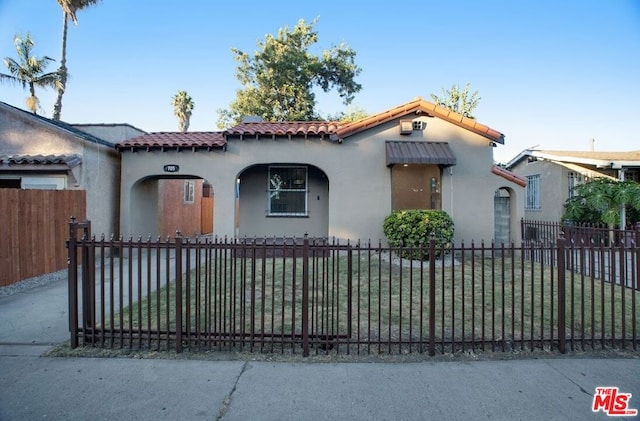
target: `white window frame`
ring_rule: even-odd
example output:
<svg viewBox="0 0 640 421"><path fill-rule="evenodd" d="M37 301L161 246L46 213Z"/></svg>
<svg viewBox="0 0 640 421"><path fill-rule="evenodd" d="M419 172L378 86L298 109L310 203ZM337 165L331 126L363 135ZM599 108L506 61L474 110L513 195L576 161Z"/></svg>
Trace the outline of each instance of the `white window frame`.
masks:
<svg viewBox="0 0 640 421"><path fill-rule="evenodd" d="M278 166L268 166L267 193L267 212L268 216L285 217L290 216L298 217L303 216L308 216L308 166L280 165ZM304 195L304 212L283 212L272 209L272 199L277 198L280 193L298 193ZM302 188L293 188L281 187L278 183L277 178L272 175L272 171L278 169L300 169L304 170L304 184Z"/></svg>
<svg viewBox="0 0 640 421"><path fill-rule="evenodd" d="M527 176L526 200L525 207L526 210L541 210L540 195L540 176L541 175L537 174Z"/></svg>
<svg viewBox="0 0 640 421"><path fill-rule="evenodd" d="M568 173L568 198L571 198L575 196L575 192L574 191L575 187L583 183L584 183L584 176L578 172L570 171Z"/></svg>
<svg viewBox="0 0 640 421"><path fill-rule="evenodd" d="M195 199L195 181L193 180L185 180L184 185L183 202L186 204L190 204L194 203Z"/></svg>

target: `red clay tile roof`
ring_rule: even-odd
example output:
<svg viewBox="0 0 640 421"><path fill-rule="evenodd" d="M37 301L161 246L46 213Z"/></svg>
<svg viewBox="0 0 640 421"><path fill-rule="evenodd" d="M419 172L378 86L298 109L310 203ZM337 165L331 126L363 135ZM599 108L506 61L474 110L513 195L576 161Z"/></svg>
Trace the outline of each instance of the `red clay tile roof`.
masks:
<svg viewBox="0 0 640 421"><path fill-rule="evenodd" d="M126 140L117 144L116 148L120 150L129 148L138 149L184 148L215 149L226 147L226 140L221 132L156 132L146 134Z"/></svg>
<svg viewBox="0 0 640 421"><path fill-rule="evenodd" d="M311 122L247 122L228 129L224 132L225 136L319 136L330 135L333 140L339 140L400 117L410 114L423 114L437 117L478 134L498 143L504 144L504 135L499 132L472 119L456 113L446 108L438 106L422 99L417 99L383 112L349 123L342 124L338 122L317 121Z"/></svg>
<svg viewBox="0 0 640 421"><path fill-rule="evenodd" d="M335 132L339 124L338 122L322 121L287 121L283 122L244 122L225 131L224 134L234 136L260 136L264 135L271 136L318 136L329 135Z"/></svg>
<svg viewBox="0 0 640 421"><path fill-rule="evenodd" d="M504 135L497 131L479 123L475 119L467 118L448 109L419 98L414 99L414 100L386 111L340 126L336 132L337 138L344 138L367 129L411 113L424 114L437 117L478 134L500 144L504 144Z"/></svg>
<svg viewBox="0 0 640 421"><path fill-rule="evenodd" d="M527 179L503 168L498 166L493 166L491 170L492 173L508 180L522 187L526 187L527 183Z"/></svg>
<svg viewBox="0 0 640 421"><path fill-rule="evenodd" d="M50 166L63 165L70 168L78 166L82 161L81 155L74 154L69 155L0 155L0 167L6 168L20 166L30 166L41 165Z"/></svg>
<svg viewBox="0 0 640 421"><path fill-rule="evenodd" d="M417 99L383 112L349 123L343 123L332 121L298 121L270 122L243 122L222 132L160 132L147 134L127 140L116 145L119 150L131 148L136 149L185 148L222 148L226 146L227 137L266 136L316 136L321 137L328 136L332 140L340 141L347 137L397 118L410 114L423 114L439 118L476 133L498 143L504 144L504 134L479 123L475 120L468 118L417 97Z"/></svg>

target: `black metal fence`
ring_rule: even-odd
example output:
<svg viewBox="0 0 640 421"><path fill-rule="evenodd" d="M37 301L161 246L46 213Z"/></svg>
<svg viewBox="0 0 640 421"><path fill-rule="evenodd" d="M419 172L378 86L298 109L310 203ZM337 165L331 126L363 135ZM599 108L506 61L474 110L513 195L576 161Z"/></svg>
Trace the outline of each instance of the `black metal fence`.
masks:
<svg viewBox="0 0 640 421"><path fill-rule="evenodd" d="M371 244L301 238L284 241L259 239L216 239L118 240L95 239L90 232L90 222L71 222L69 243L69 291L71 346L187 351L207 350L282 353L392 354L479 351L550 350L560 351L611 348L638 348L640 229L629 244L608 245L576 244L559 237L555 242L501 245L478 243L454 245L451 249L437 250L433 241L422 250L434 258L424 262L402 259L402 250Z"/></svg>
<svg viewBox="0 0 640 421"><path fill-rule="evenodd" d="M604 224L576 224L545 221L529 220L521 220L521 233L522 239L526 244L543 242L555 242L562 234L566 240L574 244L612 245L624 243L628 246L635 240L635 229L633 228L624 230L611 228Z"/></svg>

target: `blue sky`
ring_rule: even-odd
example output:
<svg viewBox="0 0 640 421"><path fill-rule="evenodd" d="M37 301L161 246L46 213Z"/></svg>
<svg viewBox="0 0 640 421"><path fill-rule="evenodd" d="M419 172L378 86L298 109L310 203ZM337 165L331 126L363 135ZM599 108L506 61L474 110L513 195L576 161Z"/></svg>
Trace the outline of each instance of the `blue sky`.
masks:
<svg viewBox="0 0 640 421"><path fill-rule="evenodd" d="M286 25L293 27L300 18L308 21L320 17L315 27L319 34L318 51L345 42L357 52L356 61L363 71L357 80L364 86L353 104L373 114L404 103L418 96L430 100L430 93L440 94L443 88L470 83L473 90L478 90L482 98L475 112L478 121L506 134L506 144L495 149L495 160L507 161L523 149L537 145L541 148L587 150L593 138L596 150L618 151L640 149L640 135L637 131L640 91L640 0L563 0L512 1L508 0L428 1L409 3L344 1L255 1L215 2L207 0L107 0L78 14L79 25L69 27L68 66L71 76L63 104L62 120L72 123L128 123L147 131L177 131L177 119L172 115L171 97L179 90L186 90L195 101L190 131L216 131L217 109L228 107L240 85L235 78L236 64L230 51L233 47L252 53L260 39ZM16 57L12 36L30 32L36 43L35 54L60 59L62 13L55 0L0 0L0 57ZM23 109L27 94L19 86L0 85L0 100ZM336 92L318 95L318 108L324 115L345 109ZM44 115L50 117L55 99L54 91L38 91ZM56 70L57 62L48 69Z"/></svg>

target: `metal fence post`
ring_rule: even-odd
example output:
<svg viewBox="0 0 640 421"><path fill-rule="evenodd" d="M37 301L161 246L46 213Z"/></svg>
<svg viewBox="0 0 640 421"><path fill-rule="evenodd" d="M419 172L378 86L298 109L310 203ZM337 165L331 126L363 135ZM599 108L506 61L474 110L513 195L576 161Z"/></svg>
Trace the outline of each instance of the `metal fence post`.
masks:
<svg viewBox="0 0 640 421"><path fill-rule="evenodd" d="M562 230L557 240L557 268L558 272L557 281L558 312L557 317L557 321L559 345L559 351L564 354L566 351L566 314L565 310L566 300L565 278L566 273L565 262L565 240Z"/></svg>
<svg viewBox="0 0 640 421"><path fill-rule="evenodd" d="M435 322L436 314L435 310L436 296L435 292L436 288L436 267L435 263L436 259L436 244L434 235L431 235L429 243L429 356L435 356Z"/></svg>
<svg viewBox="0 0 640 421"><path fill-rule="evenodd" d="M302 271L302 333L303 357L309 357L309 328L308 324L309 310L309 245L308 233L305 233L303 241L303 251L302 262L303 266Z"/></svg>
<svg viewBox="0 0 640 421"><path fill-rule="evenodd" d="M636 279L635 289L640 291L640 221L635 226L635 245L634 243L636 256L635 262L636 264L636 274L635 281ZM632 284L632 291L634 290L634 286ZM635 306L633 308L635 311Z"/></svg>
<svg viewBox="0 0 640 421"><path fill-rule="evenodd" d="M175 343L177 353L181 353L183 349L182 348L182 297L183 293L182 288L182 237L180 231L177 231L175 238L175 280L176 291L175 304L176 320L175 324L176 334L175 338L176 344Z"/></svg>
<svg viewBox="0 0 640 421"><path fill-rule="evenodd" d="M69 320L70 344L72 348L77 348L78 344L78 308L77 283L78 279L77 266L77 225L76 218L72 216L69 223L69 239L67 244L68 254L68 293L69 297L68 301L69 309Z"/></svg>
<svg viewBox="0 0 640 421"><path fill-rule="evenodd" d="M91 221L85 220L79 225L83 228L82 247L82 282L83 316L83 326L84 330L83 337L86 342L88 331L90 327L92 339L95 334L95 319L94 315L95 303L95 293L94 271L95 259L92 259L93 254L89 244L91 240Z"/></svg>

